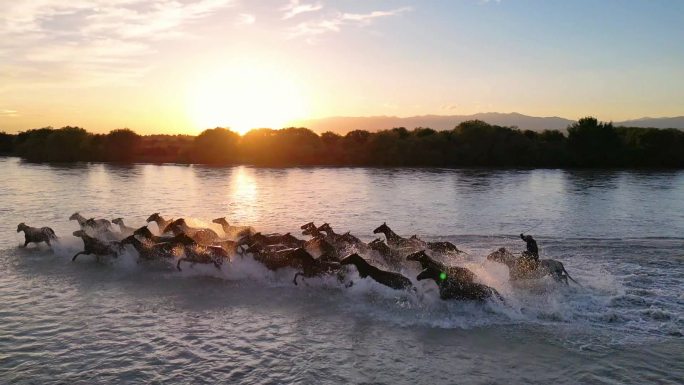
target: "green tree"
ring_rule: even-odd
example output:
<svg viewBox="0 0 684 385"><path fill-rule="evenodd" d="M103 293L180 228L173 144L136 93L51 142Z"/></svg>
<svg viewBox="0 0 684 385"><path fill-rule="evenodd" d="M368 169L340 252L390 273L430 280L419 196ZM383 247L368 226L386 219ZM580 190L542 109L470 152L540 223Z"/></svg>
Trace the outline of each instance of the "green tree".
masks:
<svg viewBox="0 0 684 385"><path fill-rule="evenodd" d="M190 149L190 160L195 163L214 164L233 164L238 162L238 143L240 139L239 135L228 129L218 127L213 129L208 129L204 131L194 139Z"/></svg>
<svg viewBox="0 0 684 385"><path fill-rule="evenodd" d="M568 127L568 141L576 165L585 167L588 166L600 167L607 166L615 166L621 163L619 158L621 146L621 140L613 126L612 123L599 122L596 118L590 117L585 117Z"/></svg>

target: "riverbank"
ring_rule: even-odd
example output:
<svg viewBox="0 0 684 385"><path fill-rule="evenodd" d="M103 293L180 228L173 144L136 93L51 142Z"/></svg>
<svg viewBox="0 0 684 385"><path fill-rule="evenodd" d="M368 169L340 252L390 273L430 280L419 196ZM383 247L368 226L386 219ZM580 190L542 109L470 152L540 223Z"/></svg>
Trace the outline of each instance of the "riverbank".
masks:
<svg viewBox="0 0 684 385"><path fill-rule="evenodd" d="M435 167L450 168L473 167L515 168L684 168L684 132L674 129L658 129L618 127L588 117L570 126L567 135L557 131L536 132L492 125L479 121L462 122L452 130L438 131L427 128L406 129L400 128L376 132L357 130L342 136L329 132L319 135L305 128L290 128L279 130L263 129L253 130L242 136L224 128L208 129L197 136L181 135L139 135L129 129L115 130L107 134L93 134L79 127L49 128L31 130L14 135L0 134L0 153L13 155L32 162L79 162L154 163L232 165L240 164L273 167L303 166Z"/></svg>

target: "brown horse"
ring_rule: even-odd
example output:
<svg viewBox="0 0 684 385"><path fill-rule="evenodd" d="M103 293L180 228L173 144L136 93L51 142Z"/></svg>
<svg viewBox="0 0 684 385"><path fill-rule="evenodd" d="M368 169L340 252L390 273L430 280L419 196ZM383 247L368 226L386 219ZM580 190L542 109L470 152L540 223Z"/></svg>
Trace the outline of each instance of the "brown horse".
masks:
<svg viewBox="0 0 684 385"><path fill-rule="evenodd" d="M159 231L160 234L164 234L167 230L167 226L173 222L174 220L173 218L168 220L164 218L159 214L161 213L154 213L148 217L146 221L147 222L154 222L157 224Z"/></svg>
<svg viewBox="0 0 684 385"><path fill-rule="evenodd" d="M487 260L505 264L509 269L509 275L512 280L535 279L539 279L549 275L557 281L563 282L568 286L568 279L579 285L567 272L561 262L551 259L543 259L537 262L530 258L517 257L513 254L504 248L500 248L487 256Z"/></svg>

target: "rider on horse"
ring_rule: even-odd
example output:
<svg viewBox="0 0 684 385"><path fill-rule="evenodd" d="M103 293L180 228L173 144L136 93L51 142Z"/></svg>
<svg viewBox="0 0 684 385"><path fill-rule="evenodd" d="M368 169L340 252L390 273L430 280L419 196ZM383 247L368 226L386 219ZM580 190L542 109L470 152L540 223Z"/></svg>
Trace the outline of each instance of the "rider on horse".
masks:
<svg viewBox="0 0 684 385"><path fill-rule="evenodd" d="M539 262L538 247L536 242L531 235L525 235L521 232L520 236L522 240L526 242L527 250L522 253L522 256L527 259L532 260L535 262Z"/></svg>

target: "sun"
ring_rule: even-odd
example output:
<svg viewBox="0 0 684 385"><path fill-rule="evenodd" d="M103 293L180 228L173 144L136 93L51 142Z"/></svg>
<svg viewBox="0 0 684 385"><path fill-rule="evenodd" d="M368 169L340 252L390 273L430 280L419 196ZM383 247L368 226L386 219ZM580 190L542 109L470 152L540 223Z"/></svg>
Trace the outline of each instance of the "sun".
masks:
<svg viewBox="0 0 684 385"><path fill-rule="evenodd" d="M239 64L200 75L189 87L187 104L189 117L198 130L217 127L227 127L241 135L254 128L282 128L289 122L306 116L306 103L296 79L285 71L261 65L247 64Z"/></svg>

